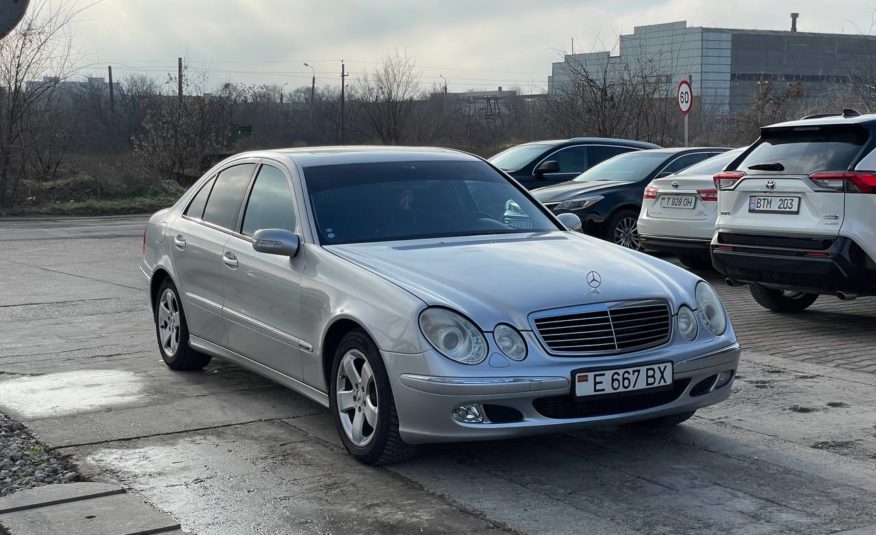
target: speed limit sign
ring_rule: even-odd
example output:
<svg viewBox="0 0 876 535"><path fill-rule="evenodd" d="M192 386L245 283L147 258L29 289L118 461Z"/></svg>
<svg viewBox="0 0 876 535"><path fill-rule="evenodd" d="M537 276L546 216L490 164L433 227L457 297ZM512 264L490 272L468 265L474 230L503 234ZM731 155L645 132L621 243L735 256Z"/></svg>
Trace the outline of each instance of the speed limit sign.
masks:
<svg viewBox="0 0 876 535"><path fill-rule="evenodd" d="M677 103L680 111L684 114L688 114L692 106L693 100L693 93L690 82L686 80L682 80L678 86L677 97Z"/></svg>

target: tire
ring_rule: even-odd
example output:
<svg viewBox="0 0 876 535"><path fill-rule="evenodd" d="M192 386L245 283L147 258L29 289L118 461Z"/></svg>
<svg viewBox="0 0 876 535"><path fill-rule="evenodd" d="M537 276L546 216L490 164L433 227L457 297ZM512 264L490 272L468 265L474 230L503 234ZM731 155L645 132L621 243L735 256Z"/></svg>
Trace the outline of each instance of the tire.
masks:
<svg viewBox="0 0 876 535"><path fill-rule="evenodd" d="M347 451L357 460L368 465L381 465L400 462L412 456L414 449L403 441L399 433L398 417L387 373L378 349L368 335L361 329L354 329L343 337L334 356L331 369L330 400L330 409L340 437ZM376 421L368 419L371 414ZM343 401L343 409L339 408Z"/></svg>
<svg viewBox="0 0 876 535"><path fill-rule="evenodd" d="M672 427L680 424L688 420L694 415L696 410L664 416L646 420L639 421L628 424L629 427L644 429L654 429Z"/></svg>
<svg viewBox="0 0 876 535"><path fill-rule="evenodd" d="M785 313L798 313L803 311L815 302L818 297L818 294L807 293L803 292L793 292L768 288L757 284L750 284L749 289L751 294L757 303L763 307L776 312Z"/></svg>
<svg viewBox="0 0 876 535"><path fill-rule="evenodd" d="M707 254L680 254L676 256L682 264L689 269L696 270L704 270L713 268L710 256Z"/></svg>
<svg viewBox="0 0 876 535"><path fill-rule="evenodd" d="M611 218L607 226L606 239L611 242L636 251L642 251L643 249L637 230L638 212L630 209L622 209L615 213Z"/></svg>
<svg viewBox="0 0 876 535"><path fill-rule="evenodd" d="M178 291L171 280L167 279L160 286L153 308L153 312L157 339L162 358L166 365L173 370L182 371L200 370L210 362L211 356L199 352L188 346L189 334L185 317Z"/></svg>

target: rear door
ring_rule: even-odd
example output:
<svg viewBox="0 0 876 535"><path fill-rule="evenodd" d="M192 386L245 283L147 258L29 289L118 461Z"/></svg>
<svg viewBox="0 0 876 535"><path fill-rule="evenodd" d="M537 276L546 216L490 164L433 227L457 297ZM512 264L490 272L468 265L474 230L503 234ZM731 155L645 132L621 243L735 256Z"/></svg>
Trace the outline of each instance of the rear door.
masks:
<svg viewBox="0 0 876 535"><path fill-rule="evenodd" d="M826 236L837 236L845 216L845 180L841 177L855 161L869 137L867 130L856 125L831 125L827 126L805 126L765 130L760 140L738 165L736 170L745 173L729 191L719 191L719 227L721 231L751 231L762 234L788 234Z"/></svg>

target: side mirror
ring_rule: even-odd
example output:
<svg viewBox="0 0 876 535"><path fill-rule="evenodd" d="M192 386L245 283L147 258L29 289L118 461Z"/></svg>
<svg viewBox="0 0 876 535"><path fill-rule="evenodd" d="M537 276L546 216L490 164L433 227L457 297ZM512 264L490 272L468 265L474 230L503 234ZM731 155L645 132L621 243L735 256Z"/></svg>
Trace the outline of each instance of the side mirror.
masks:
<svg viewBox="0 0 876 535"><path fill-rule="evenodd" d="M297 254L300 244L300 237L296 234L290 231L282 229L263 229L255 232L253 236L253 249L258 252L275 255L293 257Z"/></svg>
<svg viewBox="0 0 876 535"><path fill-rule="evenodd" d="M581 231L582 227L582 223L580 219L576 214L567 212L557 215L557 219L569 230L574 231Z"/></svg>
<svg viewBox="0 0 876 535"><path fill-rule="evenodd" d="M542 178L543 175L547 173L556 173L560 171L559 165L557 161L553 160L546 160L541 163L536 167L534 171L534 175L538 178Z"/></svg>

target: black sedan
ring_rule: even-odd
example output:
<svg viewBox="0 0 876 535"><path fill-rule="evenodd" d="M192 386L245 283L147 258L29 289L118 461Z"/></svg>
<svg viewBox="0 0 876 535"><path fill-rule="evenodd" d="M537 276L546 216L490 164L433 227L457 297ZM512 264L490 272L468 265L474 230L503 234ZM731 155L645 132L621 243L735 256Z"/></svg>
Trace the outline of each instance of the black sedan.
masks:
<svg viewBox="0 0 876 535"><path fill-rule="evenodd" d="M643 249L637 231L637 223L645 187L653 179L670 175L698 162L728 150L727 148L710 147L644 150L618 155L591 168L571 181L541 188L532 191L533 196L556 214L571 212L579 216L583 225L582 232L637 250Z"/></svg>
<svg viewBox="0 0 876 535"><path fill-rule="evenodd" d="M551 185L568 181L601 162L619 154L646 149L658 148L660 146L650 143L623 139L588 137L579 137L563 140L537 141L514 146L490 158L490 163L507 173L528 189Z"/></svg>

